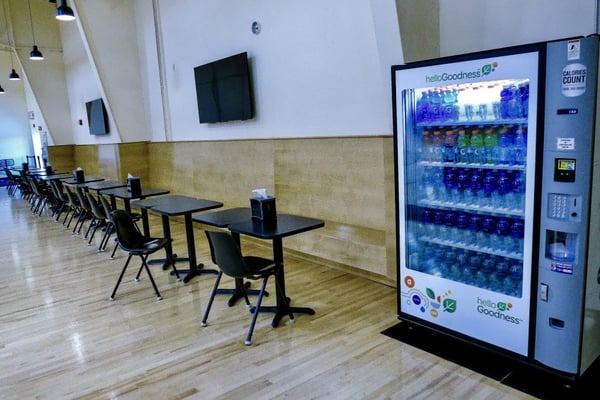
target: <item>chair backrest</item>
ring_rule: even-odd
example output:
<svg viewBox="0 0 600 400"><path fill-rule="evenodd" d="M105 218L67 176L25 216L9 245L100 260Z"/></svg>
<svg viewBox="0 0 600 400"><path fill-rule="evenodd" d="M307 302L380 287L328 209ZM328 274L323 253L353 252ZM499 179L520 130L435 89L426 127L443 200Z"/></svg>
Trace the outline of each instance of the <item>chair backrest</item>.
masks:
<svg viewBox="0 0 600 400"><path fill-rule="evenodd" d="M84 194L84 190L80 187L76 187L76 194L80 204L86 211L92 211L91 206L86 195Z"/></svg>
<svg viewBox="0 0 600 400"><path fill-rule="evenodd" d="M120 247L127 251L133 251L141 249L147 240L138 229L128 211L118 209L111 212L111 217L114 224L118 242Z"/></svg>
<svg viewBox="0 0 600 400"><path fill-rule="evenodd" d="M69 201L66 195L63 190L62 185L59 180L50 180L50 186L52 189L54 193L57 198L64 202L65 202Z"/></svg>
<svg viewBox="0 0 600 400"><path fill-rule="evenodd" d="M111 219L112 207L106 198L101 194L98 195L100 202L100 203L104 209L105 212L107 216L107 218Z"/></svg>
<svg viewBox="0 0 600 400"><path fill-rule="evenodd" d="M65 187L65 193L71 206L74 207L79 207L80 205L76 195L71 191L69 187Z"/></svg>
<svg viewBox="0 0 600 400"><path fill-rule="evenodd" d="M213 262L227 275L236 278L246 277L252 275L251 269L247 266L240 248L238 244L230 234L226 232L216 231L210 231L205 231L208 240Z"/></svg>
<svg viewBox="0 0 600 400"><path fill-rule="evenodd" d="M90 205L92 212L96 218L103 220L106 220L108 217L103 206L102 206L94 196L93 194L89 192L85 192L85 194Z"/></svg>

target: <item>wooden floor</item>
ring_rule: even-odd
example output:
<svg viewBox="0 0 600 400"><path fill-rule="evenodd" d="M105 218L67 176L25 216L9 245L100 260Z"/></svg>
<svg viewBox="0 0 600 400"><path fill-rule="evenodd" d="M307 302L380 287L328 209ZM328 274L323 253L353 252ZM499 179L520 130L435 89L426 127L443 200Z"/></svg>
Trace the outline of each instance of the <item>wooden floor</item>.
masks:
<svg viewBox="0 0 600 400"><path fill-rule="evenodd" d="M395 289L289 256L285 258L287 289L294 305L310 306L316 310L315 316L297 315L294 325L285 317L277 329L270 327L272 314L259 315L251 347L244 346L244 339L251 316L242 303L228 309L225 296L216 296L208 326L202 329L200 322L215 275L202 275L185 284L178 282L159 266L151 267L164 299L157 302L147 277L135 284L131 271L126 276L113 303L108 300L126 255L120 250L114 260L87 243L47 217L33 216L25 199L8 197L4 187L0 190L0 398L5 399L407 399L527 399L532 397L484 376L381 334L383 330L397 323ZM205 236L197 226L196 243L199 261L209 261ZM173 225L176 252L186 254L182 223ZM244 251L269 256L269 249L244 242ZM161 232L159 218L152 218L151 225L153 233ZM273 298L265 298L265 304L271 304ZM275 292L271 281L268 290Z"/></svg>

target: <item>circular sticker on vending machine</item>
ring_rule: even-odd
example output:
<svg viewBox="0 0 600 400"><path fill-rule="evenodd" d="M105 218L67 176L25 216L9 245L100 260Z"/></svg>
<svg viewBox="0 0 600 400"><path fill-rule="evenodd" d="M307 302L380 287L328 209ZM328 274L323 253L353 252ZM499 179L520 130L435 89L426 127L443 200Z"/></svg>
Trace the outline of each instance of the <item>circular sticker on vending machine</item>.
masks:
<svg viewBox="0 0 600 400"><path fill-rule="evenodd" d="M576 97L584 94L586 89L587 70L586 66L578 63L574 63L566 66L562 72L562 94L567 97Z"/></svg>

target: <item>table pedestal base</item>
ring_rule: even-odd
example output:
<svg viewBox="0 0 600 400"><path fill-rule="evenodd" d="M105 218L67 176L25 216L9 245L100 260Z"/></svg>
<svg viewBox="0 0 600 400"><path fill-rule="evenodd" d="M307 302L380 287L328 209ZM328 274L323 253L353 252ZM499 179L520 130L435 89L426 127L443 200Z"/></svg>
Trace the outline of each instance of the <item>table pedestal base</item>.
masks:
<svg viewBox="0 0 600 400"><path fill-rule="evenodd" d="M302 314L315 315L315 311L311 308L305 307L287 307L287 309L281 309L276 306L261 306L259 310L261 312L271 312L275 313L271 324L273 328L276 328L279 324L280 321L284 316L292 314ZM295 319L290 316L290 322L294 323Z"/></svg>
<svg viewBox="0 0 600 400"><path fill-rule="evenodd" d="M239 282L236 279L236 284L234 289L217 289L216 294L232 294L232 296L227 303L228 307L232 307L236 302L244 297L242 290L239 286L243 283L243 287L248 295L258 295L260 292L260 290L250 290L251 282L247 281L248 282L243 282L243 281ZM266 290L262 296L269 296L269 294Z"/></svg>

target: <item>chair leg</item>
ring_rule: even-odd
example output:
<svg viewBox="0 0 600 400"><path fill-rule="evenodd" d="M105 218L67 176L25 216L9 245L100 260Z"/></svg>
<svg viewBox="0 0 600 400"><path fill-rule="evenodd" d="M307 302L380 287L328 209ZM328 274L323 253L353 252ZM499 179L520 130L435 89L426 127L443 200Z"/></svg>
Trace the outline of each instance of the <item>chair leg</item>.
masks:
<svg viewBox="0 0 600 400"><path fill-rule="evenodd" d="M111 295L110 298L111 301L114 301L117 290L120 284L125 272L132 257L132 255L130 254L127 259L125 264L122 270L117 282Z"/></svg>
<svg viewBox="0 0 600 400"><path fill-rule="evenodd" d="M244 344L248 346L252 344L252 340L251 340L256 321L262 301L268 279L268 276L266 276L263 281L260 290L256 305L254 308L254 310L251 322L245 342Z"/></svg>
<svg viewBox="0 0 600 400"><path fill-rule="evenodd" d="M207 322L208 316L218 288L223 273L219 270L213 289L209 298L209 300L205 311L202 319L201 324L202 328L207 326Z"/></svg>
<svg viewBox="0 0 600 400"><path fill-rule="evenodd" d="M118 248L118 243L115 239L115 245L110 257L110 259L114 259L115 254Z"/></svg>
<svg viewBox="0 0 600 400"><path fill-rule="evenodd" d="M143 265L142 265L145 269L148 275L156 294L157 298L158 301L162 300L161 294L160 293L151 273L146 261L148 255L144 255L146 256L140 256L143 262Z"/></svg>

